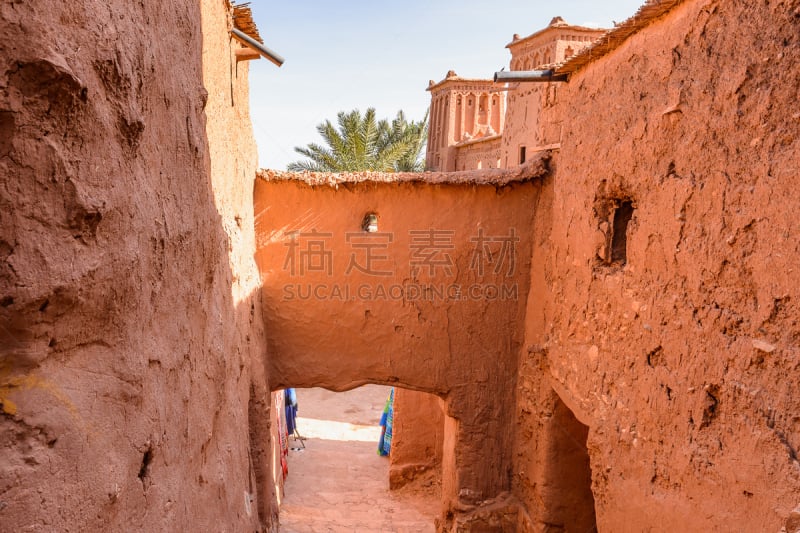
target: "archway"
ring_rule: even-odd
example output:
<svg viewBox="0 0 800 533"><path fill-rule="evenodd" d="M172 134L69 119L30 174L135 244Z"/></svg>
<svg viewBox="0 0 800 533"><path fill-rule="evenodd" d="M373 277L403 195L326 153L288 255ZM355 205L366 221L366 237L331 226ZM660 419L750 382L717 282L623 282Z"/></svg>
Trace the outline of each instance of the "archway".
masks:
<svg viewBox="0 0 800 533"><path fill-rule="evenodd" d="M439 513L441 504L441 464L444 426L443 403L435 396L399 388L369 384L339 393L320 388L294 389L293 394L299 407L294 435L286 436L286 419L279 419L277 424L284 433L275 443L285 448L287 474L279 491L282 500L280 514L281 531L314 531L329 528L358 531L402 530L435 531L434 520ZM382 443L381 412L392 412L385 425L391 438ZM278 391L276 398L281 400L284 391ZM389 409L390 392L394 409ZM289 421L289 432L294 424Z"/></svg>
<svg viewBox="0 0 800 533"><path fill-rule="evenodd" d="M539 165L526 166L524 175L517 171L469 179L450 175L318 175L274 174L257 179L255 193L256 231L258 242L256 258L263 279L262 300L268 340L268 372L272 391L287 387L321 387L342 392L367 383L399 386L436 395L444 400L446 413L445 439L453 453L443 453L442 520L452 524L511 490L513 419L514 392L529 282L531 241L521 237L530 233L540 184L531 178L546 174L546 162L540 158ZM366 232L363 222L366 215L375 220Z"/></svg>

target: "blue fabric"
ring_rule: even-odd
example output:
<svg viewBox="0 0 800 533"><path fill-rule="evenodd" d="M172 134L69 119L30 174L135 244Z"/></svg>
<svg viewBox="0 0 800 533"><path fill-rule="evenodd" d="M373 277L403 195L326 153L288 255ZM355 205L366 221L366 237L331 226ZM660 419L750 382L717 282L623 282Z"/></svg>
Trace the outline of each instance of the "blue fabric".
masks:
<svg viewBox="0 0 800 533"><path fill-rule="evenodd" d="M298 409L297 399L295 391L292 387L285 389L285 410L287 430L287 435L292 435L296 429L296 417Z"/></svg>
<svg viewBox="0 0 800 533"><path fill-rule="evenodd" d="M393 414L394 387L390 391L389 397L386 402L381 418L380 424L383 428L378 446L378 454L382 456L388 456L391 450Z"/></svg>

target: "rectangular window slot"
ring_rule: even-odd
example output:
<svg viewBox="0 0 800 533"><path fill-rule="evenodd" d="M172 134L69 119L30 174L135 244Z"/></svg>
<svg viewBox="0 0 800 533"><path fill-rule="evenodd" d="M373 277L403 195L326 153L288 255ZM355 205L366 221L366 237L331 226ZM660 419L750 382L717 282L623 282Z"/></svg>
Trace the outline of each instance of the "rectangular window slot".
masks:
<svg viewBox="0 0 800 533"><path fill-rule="evenodd" d="M634 209L631 200L621 202L614 212L613 221L610 259L612 264L625 264L627 259L627 231L628 225L632 217Z"/></svg>

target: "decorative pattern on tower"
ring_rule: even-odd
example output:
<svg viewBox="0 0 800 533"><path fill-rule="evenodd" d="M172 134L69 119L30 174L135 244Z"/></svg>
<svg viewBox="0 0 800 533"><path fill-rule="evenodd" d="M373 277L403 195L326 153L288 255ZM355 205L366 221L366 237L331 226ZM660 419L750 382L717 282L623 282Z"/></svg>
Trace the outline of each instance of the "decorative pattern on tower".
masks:
<svg viewBox="0 0 800 533"><path fill-rule="evenodd" d="M442 81L437 83L431 80L427 89L431 94L430 122L426 161L426 169L434 171L455 171L494 168L514 168L524 163L526 158L538 150L552 148L560 142L560 125L548 124L541 112L543 107L554 102L556 82L541 84L543 86L520 88L518 83L497 83L489 79L462 78L451 69ZM522 38L517 33L506 47L511 53L509 69L519 71L538 69L559 64L589 47L608 30L569 25L562 17L554 17L546 28Z"/></svg>

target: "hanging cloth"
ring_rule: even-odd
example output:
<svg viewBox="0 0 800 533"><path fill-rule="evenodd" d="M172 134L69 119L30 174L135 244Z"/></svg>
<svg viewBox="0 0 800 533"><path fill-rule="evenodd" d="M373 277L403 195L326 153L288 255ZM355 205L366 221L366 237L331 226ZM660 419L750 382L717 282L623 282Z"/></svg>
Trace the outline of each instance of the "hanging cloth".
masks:
<svg viewBox="0 0 800 533"><path fill-rule="evenodd" d="M380 421L382 428L380 440L378 444L378 454L382 456L387 456L390 454L392 437L393 413L394 388L391 388L388 399L387 399Z"/></svg>
<svg viewBox="0 0 800 533"><path fill-rule="evenodd" d="M296 419L298 408L298 404L295 389L291 388L287 388L284 392L285 396L285 413L287 429L287 434L291 436L295 433L296 427Z"/></svg>

